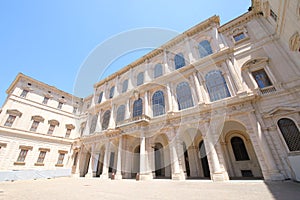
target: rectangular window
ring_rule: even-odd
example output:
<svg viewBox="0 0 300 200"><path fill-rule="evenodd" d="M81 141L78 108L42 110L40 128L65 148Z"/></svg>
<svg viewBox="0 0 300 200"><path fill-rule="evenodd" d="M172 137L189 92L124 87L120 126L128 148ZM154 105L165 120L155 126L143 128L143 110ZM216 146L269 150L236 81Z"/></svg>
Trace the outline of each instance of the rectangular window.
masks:
<svg viewBox="0 0 300 200"><path fill-rule="evenodd" d="M29 91L27 90L23 90L20 96L21 97L26 98L27 95Z"/></svg>
<svg viewBox="0 0 300 200"><path fill-rule="evenodd" d="M21 149L21 150L17 159L17 162L24 162L28 151L28 149Z"/></svg>
<svg viewBox="0 0 300 200"><path fill-rule="evenodd" d="M259 88L263 88L267 87L272 86L272 84L269 78L264 69L263 69L256 71L252 72L252 74L259 87Z"/></svg>
<svg viewBox="0 0 300 200"><path fill-rule="evenodd" d="M49 135L53 134L55 127L56 126L51 124L49 127L47 134L51 134Z"/></svg>
<svg viewBox="0 0 300 200"><path fill-rule="evenodd" d="M233 36L235 42L237 42L246 38L246 37L244 33L240 33L238 34Z"/></svg>
<svg viewBox="0 0 300 200"><path fill-rule="evenodd" d="M58 104L58 108L57 106L58 109L62 109L63 104L64 103L60 102Z"/></svg>
<svg viewBox="0 0 300 200"><path fill-rule="evenodd" d="M271 9L270 11L270 15L274 20L276 22L278 18L274 11Z"/></svg>
<svg viewBox="0 0 300 200"><path fill-rule="evenodd" d="M16 118L17 117L13 115L9 115L4 125L4 126L11 127Z"/></svg>
<svg viewBox="0 0 300 200"><path fill-rule="evenodd" d="M46 151L40 151L39 158L38 156L37 163L42 164L44 161L46 155Z"/></svg>
<svg viewBox="0 0 300 200"><path fill-rule="evenodd" d="M49 100L49 98L48 97L44 97L43 102L41 103L46 104L47 104Z"/></svg>
<svg viewBox="0 0 300 200"><path fill-rule="evenodd" d="M71 129L67 129L65 137L68 138L69 138L71 133Z"/></svg>
<svg viewBox="0 0 300 200"><path fill-rule="evenodd" d="M58 158L57 165L63 165L63 161L64 159L65 153L60 153Z"/></svg>
<svg viewBox="0 0 300 200"><path fill-rule="evenodd" d="M77 109L77 107L73 107L73 114L76 114L77 112L78 107Z"/></svg>
<svg viewBox="0 0 300 200"><path fill-rule="evenodd" d="M29 131L36 132L37 128L39 124L39 121L33 121L32 125L30 129L31 130Z"/></svg>

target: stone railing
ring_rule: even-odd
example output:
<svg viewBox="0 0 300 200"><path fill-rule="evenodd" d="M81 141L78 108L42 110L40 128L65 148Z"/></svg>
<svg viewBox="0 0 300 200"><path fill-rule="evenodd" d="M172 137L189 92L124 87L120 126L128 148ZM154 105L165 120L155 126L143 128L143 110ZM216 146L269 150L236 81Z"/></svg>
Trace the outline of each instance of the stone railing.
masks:
<svg viewBox="0 0 300 200"><path fill-rule="evenodd" d="M145 115L141 115L139 116L134 117L124 120L125 121L116 122L116 127L120 127L126 125L128 125L132 123L149 123L149 122L151 118L149 116Z"/></svg>
<svg viewBox="0 0 300 200"><path fill-rule="evenodd" d="M260 87L260 91L261 95L266 95L271 94L276 92L276 88L273 86L267 86L269 87L261 88Z"/></svg>

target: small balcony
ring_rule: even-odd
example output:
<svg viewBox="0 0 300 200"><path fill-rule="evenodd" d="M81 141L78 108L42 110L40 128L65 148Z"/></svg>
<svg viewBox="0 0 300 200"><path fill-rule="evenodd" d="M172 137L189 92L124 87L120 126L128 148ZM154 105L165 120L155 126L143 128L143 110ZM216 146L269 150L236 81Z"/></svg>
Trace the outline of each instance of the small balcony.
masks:
<svg viewBox="0 0 300 200"><path fill-rule="evenodd" d="M262 88L260 88L260 94L263 96L268 95L274 93L276 93L277 90L276 89L273 85L270 86Z"/></svg>
<svg viewBox="0 0 300 200"><path fill-rule="evenodd" d="M141 115L139 116L133 117L116 123L116 127L120 128L121 127L127 126L133 124L135 124L148 125L151 118L149 116L145 115Z"/></svg>

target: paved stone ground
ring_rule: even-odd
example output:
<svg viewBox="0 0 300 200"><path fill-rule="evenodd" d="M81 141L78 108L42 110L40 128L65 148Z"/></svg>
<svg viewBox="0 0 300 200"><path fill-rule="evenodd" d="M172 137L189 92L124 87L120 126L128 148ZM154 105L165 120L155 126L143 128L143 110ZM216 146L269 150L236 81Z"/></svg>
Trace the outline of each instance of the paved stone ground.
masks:
<svg viewBox="0 0 300 200"><path fill-rule="evenodd" d="M12 182L0 182L0 200L34 200L38 199L49 200L78 200L76 199L84 200L97 199L106 200L104 199L112 200L116 199L121 200L134 199L157 199L161 200L168 199L180 199L184 200L191 199L223 199L221 200L230 199L246 199L257 200L261 199L265 200L272 199L286 199L291 200L296 199L300 200L300 183L296 183L291 181L266 183L262 181L234 181L219 183L215 183L210 181L200 180L175 181L167 180L136 181L134 180L106 180L78 178L56 178L58 179L20 181Z"/></svg>

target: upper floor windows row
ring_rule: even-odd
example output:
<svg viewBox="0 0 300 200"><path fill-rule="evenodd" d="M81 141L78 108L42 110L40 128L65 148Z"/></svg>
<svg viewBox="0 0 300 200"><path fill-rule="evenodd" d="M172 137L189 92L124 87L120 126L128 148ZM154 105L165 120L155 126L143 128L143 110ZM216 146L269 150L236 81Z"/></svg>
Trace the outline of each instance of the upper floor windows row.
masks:
<svg viewBox="0 0 300 200"><path fill-rule="evenodd" d="M61 98L62 99L58 101L57 105L57 109L62 109L65 101L64 98L66 97L62 96ZM47 105L49 102L51 95L47 94L46 93L46 97L45 95L41 103L45 105ZM29 91L28 89L24 89L24 91L23 89L20 95L20 97L25 98L28 96ZM76 114L77 110L77 108L75 105L73 108L73 114ZM51 93L49 90L48 93Z"/></svg>
<svg viewBox="0 0 300 200"><path fill-rule="evenodd" d="M208 40L204 40L199 43L198 49L199 47L199 57L202 58L207 56L213 53L211 45L209 41ZM185 66L186 66L186 61L184 57L183 53L179 53L174 56L174 63L175 69L179 69ZM162 64L159 63L154 66L153 71L153 78L157 78L163 75L163 68ZM145 83L145 76L144 72L139 72L136 77L136 86L139 86ZM121 92L123 93L127 92L128 88L128 79L127 79L122 82L122 88ZM110 89L108 98L113 98L114 94L115 86L112 86ZM98 99L98 103L102 103L103 92L101 92Z"/></svg>

